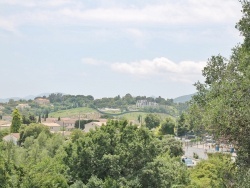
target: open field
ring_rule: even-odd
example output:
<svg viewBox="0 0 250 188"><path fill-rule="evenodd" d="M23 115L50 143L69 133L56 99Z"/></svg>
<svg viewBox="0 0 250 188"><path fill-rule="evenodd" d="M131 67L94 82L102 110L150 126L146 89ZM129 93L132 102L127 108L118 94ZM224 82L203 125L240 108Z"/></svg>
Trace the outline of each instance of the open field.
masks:
<svg viewBox="0 0 250 188"><path fill-rule="evenodd" d="M60 118L67 117L71 118L78 117L79 117L79 112L81 116L84 114L93 113L97 113L97 111L91 108L83 107L79 108L74 108L66 110L62 110L55 112L49 114L49 117L53 117L55 118L62 117Z"/></svg>
<svg viewBox="0 0 250 188"><path fill-rule="evenodd" d="M59 118L57 117L65 118L63 117L75 118L79 117L79 112L81 115L82 116L88 114L95 114L93 113L100 114L95 109L84 107L80 108L75 108L66 110L62 110L57 112L50 113L49 116L50 117ZM144 119L148 113L146 112L132 112L124 114L117 116L114 117L117 118L125 118L125 119L137 121L138 120L138 116L141 115L142 117L142 119ZM163 121L168 117L173 117L167 114L159 113L154 113L158 115L159 115L162 121Z"/></svg>
<svg viewBox="0 0 250 188"><path fill-rule="evenodd" d="M136 120L136 121L138 120L138 116L141 115L143 120L144 120L147 114L150 114L146 112L130 112L132 113L127 113L120 116L118 117L124 117L125 119L132 120ZM160 115L158 116L162 119L160 120L163 121L168 117L174 118L173 117L167 114L159 113L153 113L158 115Z"/></svg>

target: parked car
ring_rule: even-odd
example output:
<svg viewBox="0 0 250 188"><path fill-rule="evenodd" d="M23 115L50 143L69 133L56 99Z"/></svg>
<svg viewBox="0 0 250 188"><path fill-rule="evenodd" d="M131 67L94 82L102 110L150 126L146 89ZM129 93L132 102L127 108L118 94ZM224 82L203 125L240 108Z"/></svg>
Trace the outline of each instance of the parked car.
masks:
<svg viewBox="0 0 250 188"><path fill-rule="evenodd" d="M186 164L186 166L190 168L195 166L195 165L192 159L190 158L184 157L183 159L182 157L182 162Z"/></svg>

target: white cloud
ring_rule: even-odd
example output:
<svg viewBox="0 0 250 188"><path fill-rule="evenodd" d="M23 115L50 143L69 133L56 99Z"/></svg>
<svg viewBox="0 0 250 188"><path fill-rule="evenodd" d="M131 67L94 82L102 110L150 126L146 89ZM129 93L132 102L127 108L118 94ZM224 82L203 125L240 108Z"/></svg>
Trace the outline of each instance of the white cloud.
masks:
<svg viewBox="0 0 250 188"><path fill-rule="evenodd" d="M184 82L193 83L199 79L201 78L201 71L207 63L203 62L183 61L179 63L175 63L164 57L160 57L162 58L156 58L152 60L144 60L127 63L118 63L118 62L111 65L111 67L114 71L126 74L128 74L136 76L145 76L149 77L154 76L159 76L167 79L171 79L171 80Z"/></svg>
<svg viewBox="0 0 250 188"><path fill-rule="evenodd" d="M236 9L240 9L240 3L234 0L227 0L226 4L223 0L191 0L174 2L172 1L166 1L156 4L146 4L140 7L132 6L125 6L121 4L109 7L97 6L89 8L83 4L76 0L52 0L39 1L33 0L3 0L1 3L8 6L17 6L26 7L15 13L12 13L6 17L2 12L1 17L5 18L12 17L7 21L11 21L18 25L29 23L38 24L45 21L48 24L85 24L87 23L92 25L114 23L121 25L122 24L133 26L136 24L149 25L162 24L160 25L171 24L176 24L219 23L224 23L231 22L235 23L239 18L241 14L240 11L235 11ZM41 20L41 14L45 19L47 20ZM35 11L31 10L32 7L36 7Z"/></svg>
<svg viewBox="0 0 250 188"><path fill-rule="evenodd" d="M41 0L43 1L31 0L1 0L0 4L5 4L14 6L31 7L54 7L59 6L72 4L75 1L65 0Z"/></svg>
<svg viewBox="0 0 250 188"><path fill-rule="evenodd" d="M230 22L236 19L240 16L240 12L235 11L235 7L240 7L238 2L230 0L226 3L223 1L218 1L213 0L208 2L204 0L190 0L185 3L179 3L167 2L160 4L156 4L146 5L142 7L138 8L132 7L127 8L121 7L115 7L107 8L99 7L91 9L84 10L78 9L73 9L67 8L60 10L60 14L67 17L84 21L102 22L125 23L160 24L183 24L194 23L215 22L219 23L224 22Z"/></svg>

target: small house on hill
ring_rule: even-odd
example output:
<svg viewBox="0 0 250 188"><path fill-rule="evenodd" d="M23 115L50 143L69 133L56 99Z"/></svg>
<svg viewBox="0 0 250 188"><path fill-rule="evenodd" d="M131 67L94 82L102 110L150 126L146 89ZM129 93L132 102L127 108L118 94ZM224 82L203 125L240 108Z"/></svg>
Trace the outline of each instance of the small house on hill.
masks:
<svg viewBox="0 0 250 188"><path fill-rule="evenodd" d="M4 141L8 142L12 142L16 145L18 145L18 142L20 138L20 133L12 133L8 135L7 135L4 137L3 138Z"/></svg>

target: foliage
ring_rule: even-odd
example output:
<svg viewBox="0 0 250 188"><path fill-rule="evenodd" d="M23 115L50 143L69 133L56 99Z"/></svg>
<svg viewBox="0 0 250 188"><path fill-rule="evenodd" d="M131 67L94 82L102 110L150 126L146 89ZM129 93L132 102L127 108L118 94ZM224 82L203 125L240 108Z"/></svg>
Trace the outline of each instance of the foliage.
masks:
<svg viewBox="0 0 250 188"><path fill-rule="evenodd" d="M104 114L100 116L100 118L107 119L113 119L114 117L112 115Z"/></svg>
<svg viewBox="0 0 250 188"><path fill-rule="evenodd" d="M185 113L182 113L177 122L177 136L183 136L187 133L189 129L188 128L187 122L187 118Z"/></svg>
<svg viewBox="0 0 250 188"><path fill-rule="evenodd" d="M28 118L24 115L22 115L22 124L30 125L28 124L32 123L36 123L36 119L35 115L30 114L29 113Z"/></svg>
<svg viewBox="0 0 250 188"><path fill-rule="evenodd" d="M84 134L82 130L80 129L74 129L71 133L70 137L72 141L72 142L76 142L76 141L84 136Z"/></svg>
<svg viewBox="0 0 250 188"><path fill-rule="evenodd" d="M7 187L17 187L21 188L32 187L37 188L44 187L51 188L49 187L68 188L67 180L65 177L65 170L68 168L62 163L62 159L65 153L63 149L62 145L64 141L60 135L54 135L50 137L43 132L35 139L32 137L27 137L24 143L24 147L15 146L10 142L4 142L0 144L0 187L6 188Z"/></svg>
<svg viewBox="0 0 250 188"><path fill-rule="evenodd" d="M173 119L169 118L166 118L165 122L162 123L159 130L160 134L164 135L167 134L174 135L175 121L174 123Z"/></svg>
<svg viewBox="0 0 250 188"><path fill-rule="evenodd" d="M50 131L48 127L42 124L33 123L28 126L24 125L20 128L20 138L19 142L22 143L24 143L26 138L32 136L35 140L39 135L39 134L43 132L47 135L49 136L51 135Z"/></svg>
<svg viewBox="0 0 250 188"><path fill-rule="evenodd" d="M146 127L150 129L158 127L160 124L160 119L158 115L153 114L149 114L145 117L145 121L144 119Z"/></svg>
<svg viewBox="0 0 250 188"><path fill-rule="evenodd" d="M250 167L250 139L249 135L250 129L249 125L250 123L250 107L250 94L249 90L250 80L250 66L249 62L250 52L250 38L249 40L250 32L250 1L241 1L243 8L243 16L237 25L237 27L243 36L244 40L243 44L237 46L232 50L232 54L229 60L225 59L220 55L211 57L203 71L203 75L205 78L205 84L198 82L195 85L198 92L193 98L192 104L201 112L199 115L201 130L204 125L204 127L218 138L221 138L230 142L234 145L238 153L237 161L239 165Z"/></svg>
<svg viewBox="0 0 250 188"><path fill-rule="evenodd" d="M243 169L239 169L237 173L237 182L236 187L239 188L249 188L250 186L250 168L245 168Z"/></svg>
<svg viewBox="0 0 250 188"><path fill-rule="evenodd" d="M0 143L2 141L3 137L9 134L10 130L6 128L7 129L0 129Z"/></svg>
<svg viewBox="0 0 250 188"><path fill-rule="evenodd" d="M18 110L19 109L15 109L12 114L12 121L11 126L10 128L12 133L16 133L19 132L19 128L21 127L21 121L22 123L21 118L21 116Z"/></svg>
<svg viewBox="0 0 250 188"><path fill-rule="evenodd" d="M179 187L183 186L183 187L189 183L189 177L185 166L179 162L179 158L172 158L168 155L164 155L156 158L151 162L147 163L147 165L142 169L142 173L140 175L141 183L142 187L175 187L175 185L178 185Z"/></svg>
<svg viewBox="0 0 250 188"><path fill-rule="evenodd" d="M196 159L200 158L199 157L198 154L194 152L193 154L193 158Z"/></svg>
<svg viewBox="0 0 250 188"><path fill-rule="evenodd" d="M227 154L219 153L215 153L213 154L209 154L209 158L210 159L199 162L194 168L190 170L191 184L190 188L192 187L199 188L209 188L218 187L222 188L231 187L235 182L234 183L235 170L234 165L231 159L231 155Z"/></svg>
<svg viewBox="0 0 250 188"><path fill-rule="evenodd" d="M108 182L113 182L114 184L125 185L122 187L131 187L127 185L140 185L142 188L144 176L142 174L143 170L148 165L150 166L152 162L157 166L158 162L153 160L164 154L174 156L179 156L183 152L181 143L175 140L173 141L179 143L174 146L172 139L168 137L160 139L157 138L152 132L145 128L138 128L132 125L129 125L127 121L114 121L112 120L107 122L107 125L100 128L94 131L91 131L84 136L70 144L65 149L68 155L64 159L65 164L70 167L69 174L73 182L81 180L86 185L90 185L94 177L97 182L103 182L104 186ZM187 182L174 179L173 183L184 184ZM170 174L175 169L169 166L170 169L164 174ZM163 170L158 173L159 177L165 178L166 176L162 174ZM180 172L180 176L185 176L186 171ZM179 159L175 162L181 166ZM166 154L167 151L170 154Z"/></svg>

